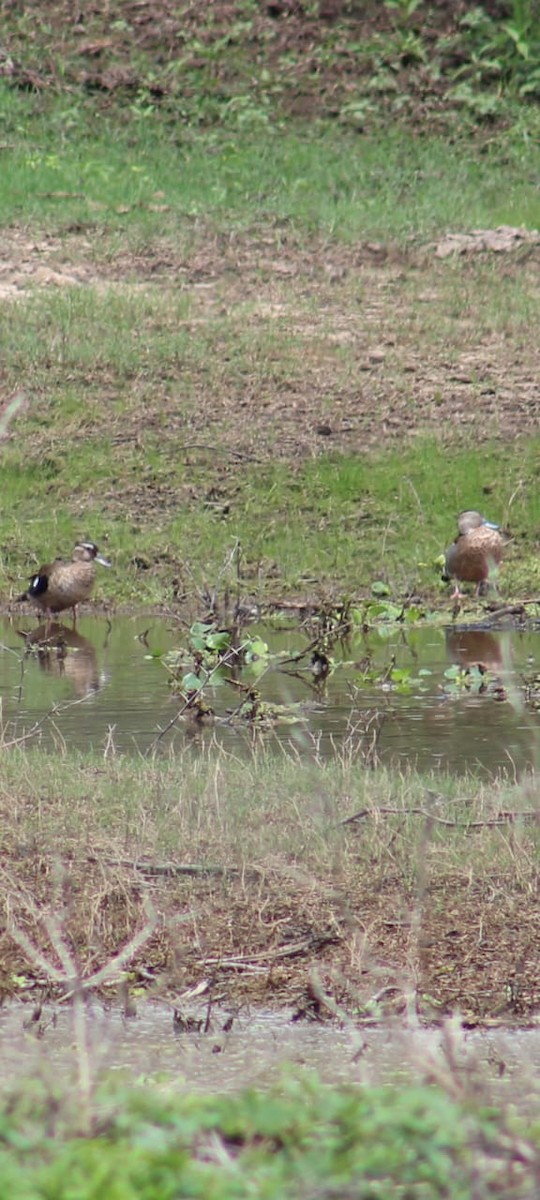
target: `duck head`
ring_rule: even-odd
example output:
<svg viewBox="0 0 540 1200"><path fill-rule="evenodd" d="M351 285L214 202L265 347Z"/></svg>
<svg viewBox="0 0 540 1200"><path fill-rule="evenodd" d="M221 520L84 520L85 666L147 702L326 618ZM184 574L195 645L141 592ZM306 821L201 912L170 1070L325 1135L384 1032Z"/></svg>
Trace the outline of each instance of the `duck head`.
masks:
<svg viewBox="0 0 540 1200"><path fill-rule="evenodd" d="M95 561L106 567L111 567L110 561L100 554L95 543L88 541L83 541L75 545L72 557L72 560L76 562L88 562Z"/></svg>

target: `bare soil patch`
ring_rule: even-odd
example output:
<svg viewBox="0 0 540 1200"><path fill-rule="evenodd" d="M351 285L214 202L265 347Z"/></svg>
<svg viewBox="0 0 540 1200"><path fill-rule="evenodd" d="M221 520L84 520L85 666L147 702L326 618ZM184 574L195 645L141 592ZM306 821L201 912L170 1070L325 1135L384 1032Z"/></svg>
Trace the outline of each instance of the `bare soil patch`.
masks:
<svg viewBox="0 0 540 1200"><path fill-rule="evenodd" d="M303 459L333 450L348 454L399 443L402 439L431 434L443 440L513 438L537 431L540 414L540 341L531 329L518 338L506 308L487 316L481 309L486 296L517 281L534 303L538 293L538 248L510 239L508 252L497 256L498 282L492 274L490 252L439 262L435 247L399 252L395 247L369 243L342 245L313 240L306 246L280 232L242 236L203 235L183 251L164 240L140 251L96 259L97 241L78 235L29 239L22 231L10 230L0 239L0 293L4 300L27 297L37 289L76 288L114 289L130 295L150 291L164 303L158 319L166 322L166 295L187 295L190 314L182 324L195 339L208 339L208 353L189 363L189 406L185 407L186 362L167 363L166 378L134 379L130 386L131 408L122 413L122 440L137 440L154 427L178 436L187 451L216 447L228 456L228 470L248 458ZM80 386L109 393L115 382L88 368ZM112 406L103 404L104 421L113 420ZM231 365L231 347L238 347L238 361Z"/></svg>

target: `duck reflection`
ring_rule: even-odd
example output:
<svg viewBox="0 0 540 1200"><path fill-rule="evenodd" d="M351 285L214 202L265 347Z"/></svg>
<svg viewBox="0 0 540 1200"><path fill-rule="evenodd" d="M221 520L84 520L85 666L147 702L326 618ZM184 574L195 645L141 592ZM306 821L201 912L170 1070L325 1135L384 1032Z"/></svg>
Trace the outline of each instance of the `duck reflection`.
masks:
<svg viewBox="0 0 540 1200"><path fill-rule="evenodd" d="M35 656L41 669L49 674L68 678L77 697L82 698L98 690L100 686L99 672L95 648L89 639L80 634L76 629L67 627L62 624L48 621L41 624L31 631L18 631L25 641L27 652Z"/></svg>
<svg viewBox="0 0 540 1200"><path fill-rule="evenodd" d="M486 630L460 630L452 629L446 631L446 645L449 658L463 668L478 666L482 667L491 672L496 673L500 672L506 655L506 648L503 644L502 636Z"/></svg>

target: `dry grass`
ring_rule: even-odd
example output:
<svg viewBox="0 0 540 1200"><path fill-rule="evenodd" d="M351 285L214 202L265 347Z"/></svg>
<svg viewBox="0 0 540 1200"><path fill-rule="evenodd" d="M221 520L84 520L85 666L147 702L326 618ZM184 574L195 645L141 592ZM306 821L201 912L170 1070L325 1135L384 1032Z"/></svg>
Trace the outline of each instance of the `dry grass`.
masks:
<svg viewBox="0 0 540 1200"><path fill-rule="evenodd" d="M36 943L47 950L43 914L56 915L87 976L113 955L146 923L148 899L158 912L158 926L134 962L131 979L173 995L205 979L218 995L241 1000L319 1008L322 998L372 1016L404 1005L409 995L428 1018L457 1007L473 1020L494 1017L524 1020L540 1002L537 836L535 778L518 785L439 780L437 786L412 774L401 778L351 762L301 764L288 757L273 759L260 754L245 762L219 754L202 762L188 756L160 765L134 762L12 757L4 762L1 803L3 835L1 890L6 910ZM6 930L0 943L2 988L6 994L45 981Z"/></svg>

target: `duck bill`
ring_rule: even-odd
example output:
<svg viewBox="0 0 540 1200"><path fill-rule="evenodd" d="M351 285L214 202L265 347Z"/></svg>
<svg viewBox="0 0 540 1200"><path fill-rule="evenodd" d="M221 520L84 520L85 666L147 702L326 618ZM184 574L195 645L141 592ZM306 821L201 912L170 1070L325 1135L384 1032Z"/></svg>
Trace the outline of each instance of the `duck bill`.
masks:
<svg viewBox="0 0 540 1200"><path fill-rule="evenodd" d="M100 554L96 554L96 561L105 567L111 567L111 562L105 558Z"/></svg>

